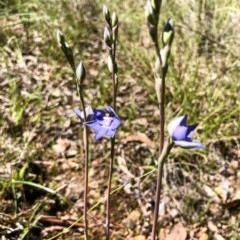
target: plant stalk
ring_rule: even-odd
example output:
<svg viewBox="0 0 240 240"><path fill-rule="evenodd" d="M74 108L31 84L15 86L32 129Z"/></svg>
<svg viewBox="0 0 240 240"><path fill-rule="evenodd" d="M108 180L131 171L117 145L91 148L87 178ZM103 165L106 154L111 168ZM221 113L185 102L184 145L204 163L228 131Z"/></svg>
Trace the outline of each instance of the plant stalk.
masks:
<svg viewBox="0 0 240 240"><path fill-rule="evenodd" d="M158 55L157 55L159 59L161 71L161 80L160 97L159 107L160 115L160 136L159 151L159 155L160 155L163 149L164 143L164 135L165 117L165 78L166 74L164 73L165 69L162 66L162 61L159 48L160 47L156 48L158 52Z"/></svg>
<svg viewBox="0 0 240 240"><path fill-rule="evenodd" d="M115 135L112 139L111 137L111 157L109 165L108 181L107 192L106 212L106 240L109 240L110 238L110 199L111 187L113 171L114 158L115 154L114 155L115 143ZM115 59L116 57L116 39L114 39L113 44L113 49L110 50L109 53L113 63L112 79L113 99L113 110L116 111L116 98L118 83L118 79L116 65Z"/></svg>
<svg viewBox="0 0 240 240"><path fill-rule="evenodd" d="M88 198L88 174L89 170L88 168L89 150L88 131L86 123L87 116L86 114L84 98L82 88L83 87L78 84L77 83L80 97L80 101L82 106L84 118L84 122L83 126L84 130L83 136L84 142L84 234L85 240L87 240L89 239L88 234L88 220L87 218L88 206L87 202Z"/></svg>
<svg viewBox="0 0 240 240"><path fill-rule="evenodd" d="M113 171L114 154L115 138L114 136L112 139L111 137L111 156L109 166L109 170L108 185L107 192L106 215L106 239L109 240L110 238L110 200L111 186Z"/></svg>
<svg viewBox="0 0 240 240"><path fill-rule="evenodd" d="M151 240L155 240L156 238L157 229L158 217L159 209L159 205L161 194L162 186L163 168L165 162L169 154L171 149L174 145L174 144L172 141L170 144L169 139L167 143L161 153L158 159L158 168L157 181L156 198L154 211L154 215L152 231Z"/></svg>

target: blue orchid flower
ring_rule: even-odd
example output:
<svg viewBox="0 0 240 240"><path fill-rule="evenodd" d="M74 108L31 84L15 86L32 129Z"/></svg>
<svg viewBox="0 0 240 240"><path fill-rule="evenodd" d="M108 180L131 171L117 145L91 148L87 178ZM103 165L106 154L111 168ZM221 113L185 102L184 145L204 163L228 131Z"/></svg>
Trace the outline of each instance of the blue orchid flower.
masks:
<svg viewBox="0 0 240 240"><path fill-rule="evenodd" d="M198 124L187 125L187 120L188 116L186 115L184 115L173 119L168 125L168 131L170 136L176 145L177 145L183 148L193 148L202 149L205 147L201 143L197 141L192 139L192 137L194 133L196 128L197 128Z"/></svg>
<svg viewBox="0 0 240 240"><path fill-rule="evenodd" d="M107 106L105 110L97 109L91 109L93 108L89 106L85 109L87 117L86 121L86 125L93 129L95 132L95 141L99 140L100 138L104 136L112 138L114 137L117 129L120 125L121 124L121 120L110 106ZM83 116L83 112L78 109L74 109L75 112L82 122L84 122Z"/></svg>

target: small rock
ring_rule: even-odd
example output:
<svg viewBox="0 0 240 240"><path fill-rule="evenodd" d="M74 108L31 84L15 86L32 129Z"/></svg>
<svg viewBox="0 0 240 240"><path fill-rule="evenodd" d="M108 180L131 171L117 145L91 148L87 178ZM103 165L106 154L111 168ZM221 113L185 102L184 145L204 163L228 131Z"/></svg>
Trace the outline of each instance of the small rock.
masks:
<svg viewBox="0 0 240 240"><path fill-rule="evenodd" d="M218 229L216 225L211 221L208 222L208 227L211 232L218 232Z"/></svg>
<svg viewBox="0 0 240 240"><path fill-rule="evenodd" d="M208 240L209 238L207 233L203 233L203 235L202 233L199 239L200 240Z"/></svg>
<svg viewBox="0 0 240 240"><path fill-rule="evenodd" d="M65 154L66 158L68 158L73 157L77 155L77 151L73 149L70 149L66 151Z"/></svg>
<svg viewBox="0 0 240 240"><path fill-rule="evenodd" d="M224 238L219 234L215 233L214 236L214 240L225 240L225 238Z"/></svg>

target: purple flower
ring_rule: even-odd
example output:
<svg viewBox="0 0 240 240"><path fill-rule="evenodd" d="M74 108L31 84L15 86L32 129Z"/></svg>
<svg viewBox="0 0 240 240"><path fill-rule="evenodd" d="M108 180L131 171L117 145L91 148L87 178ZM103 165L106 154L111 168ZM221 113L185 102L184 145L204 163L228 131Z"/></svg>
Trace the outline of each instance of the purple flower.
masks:
<svg viewBox="0 0 240 240"><path fill-rule="evenodd" d="M187 125L187 115L184 115L173 119L168 125L168 131L170 136L176 145L177 145L184 148L194 148L203 149L203 144L197 141L192 139L192 135L193 135L195 130L198 125L198 124Z"/></svg>
<svg viewBox="0 0 240 240"><path fill-rule="evenodd" d="M121 123L121 122L120 118L119 118L111 107L107 106L105 110L96 109L92 109L90 106L86 108L86 112L87 118L86 125L93 129L95 132L95 142L99 139L104 136L113 138L115 134L117 129ZM83 123L83 112L77 109L73 109L77 115L81 120Z"/></svg>
<svg viewBox="0 0 240 240"><path fill-rule="evenodd" d="M96 117L99 117L104 115L106 113L102 110L98 109L92 109L92 107L91 106L87 106L85 109L86 113L86 122L94 121ZM74 108L74 111L79 118L80 118L81 122L84 122L84 115L83 111L80 110L76 108Z"/></svg>

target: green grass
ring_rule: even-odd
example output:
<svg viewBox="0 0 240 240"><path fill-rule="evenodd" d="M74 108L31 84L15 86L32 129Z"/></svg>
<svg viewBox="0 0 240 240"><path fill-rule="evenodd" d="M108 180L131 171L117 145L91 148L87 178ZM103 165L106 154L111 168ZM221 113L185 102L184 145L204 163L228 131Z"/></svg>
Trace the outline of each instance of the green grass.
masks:
<svg viewBox="0 0 240 240"><path fill-rule="evenodd" d="M111 82L106 63L107 51L102 41L104 24L102 13L102 4L106 4L111 12L116 11L120 20L117 54L119 69L119 96L117 105L119 114L124 121L118 135L120 140L135 133L143 133L157 143L159 118L154 87L153 69L155 61L155 52L146 27L144 16L145 1L73 1L34 0L18 1L8 1L0 2L0 111L1 115L0 122L0 187L1 211L3 215L3 226L16 229L12 239L32 239L36 236L46 239L61 231L61 227L52 232L46 227L52 224L39 221L41 215L72 215L75 220L82 215L82 191L76 187L71 189L67 187L73 183L80 188L83 177L81 157L82 151L82 131L72 109L80 105L71 70L58 46L55 35L58 28L63 32L69 44L73 46L76 62L83 61L87 70L86 89L86 103L101 107L111 103ZM219 171L224 166L232 173L226 177L231 187L229 202L231 202L237 187L239 171L235 164L239 161L240 105L240 83L239 79L240 33L239 18L240 4L237 0L227 1L172 1L163 2L159 28L160 32L169 16L173 19L175 26L175 34L166 82L166 122L177 115L188 114L191 122L200 122L197 137L207 148L202 152L175 149L167 166L166 184L164 188L171 201L167 204L166 211L177 208L182 218L190 229L195 226L208 226L205 214L215 223L221 222L229 231L219 230L221 235L227 239L238 239L240 233L234 224L234 219L239 222L239 216L234 209L227 209L231 217L227 219L211 210L216 205L225 208L224 201L216 202L207 196L203 189L206 184L213 189L220 185ZM154 196L155 172L143 179L142 186L132 180L132 196L122 189L113 195L117 204L113 210L113 227L117 236L136 236L143 233L143 228L137 227L131 231L121 222L134 210L140 208L139 200L136 196L138 189L143 195L139 197L143 205ZM106 186L109 143L104 140L91 146L90 206L102 199ZM157 149L150 149L139 142L130 142L118 147L117 154L126 158L126 167L136 178L155 168ZM59 192L64 198L74 201L74 207L70 207L43 191L21 185L11 184L13 179L52 189L57 189L66 186ZM101 204L91 211L92 234L101 239L104 231L104 208ZM75 143L70 142L70 148L77 150L78 155L68 159L57 155L52 149L59 138L66 139ZM114 178L114 189L129 180L116 166ZM80 230L73 227L64 239L82 236ZM36 207L36 212L22 214L27 210ZM164 226L169 226L169 219L163 217ZM23 228L17 229L15 225L16 220ZM72 221L62 224L66 227L71 225ZM197 195L192 196L192 188ZM141 124L143 118L146 124ZM96 227L97 221L101 227ZM80 200L76 202L76 195ZM142 221L145 217L141 213Z"/></svg>

